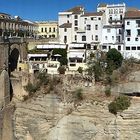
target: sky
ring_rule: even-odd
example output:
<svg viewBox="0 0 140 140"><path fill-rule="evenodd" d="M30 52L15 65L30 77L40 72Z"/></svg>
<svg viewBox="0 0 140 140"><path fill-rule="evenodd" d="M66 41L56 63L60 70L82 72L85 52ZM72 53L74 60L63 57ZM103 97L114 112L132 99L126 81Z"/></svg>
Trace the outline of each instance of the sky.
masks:
<svg viewBox="0 0 140 140"><path fill-rule="evenodd" d="M0 12L5 13L7 13L13 16L19 16L23 19L27 19L33 21L39 21L54 20L58 20L58 12L64 11L69 9L75 6L79 6L80 5L84 6L86 10L90 12L95 11L96 11L96 8L99 3L115 4L120 3L126 3L127 7L135 7L140 9L140 1L138 0L123 0L125 1L119 0L80 0L0 0Z"/></svg>

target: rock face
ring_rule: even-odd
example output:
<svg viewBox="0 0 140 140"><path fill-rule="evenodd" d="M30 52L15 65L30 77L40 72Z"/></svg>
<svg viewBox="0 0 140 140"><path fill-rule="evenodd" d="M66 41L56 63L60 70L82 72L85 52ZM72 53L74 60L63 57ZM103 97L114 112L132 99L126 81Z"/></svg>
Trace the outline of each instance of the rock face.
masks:
<svg viewBox="0 0 140 140"><path fill-rule="evenodd" d="M124 83L118 84L114 87L112 88L112 92L125 93L130 93L139 92L140 94L140 71L137 71L132 73L127 77L127 81L129 81Z"/></svg>
<svg viewBox="0 0 140 140"><path fill-rule="evenodd" d="M17 108L15 112L14 119L14 125L15 137L19 140L26 140L28 134L34 140L79 140L77 139L86 140L140 140L140 108L139 110L140 103L140 99L133 99L131 107L127 110L117 116L112 115L108 112L107 103L105 102L82 103L77 109L74 109L72 104L66 104L62 103L56 95L47 94L49 95L40 95L31 99L26 102L17 104Z"/></svg>

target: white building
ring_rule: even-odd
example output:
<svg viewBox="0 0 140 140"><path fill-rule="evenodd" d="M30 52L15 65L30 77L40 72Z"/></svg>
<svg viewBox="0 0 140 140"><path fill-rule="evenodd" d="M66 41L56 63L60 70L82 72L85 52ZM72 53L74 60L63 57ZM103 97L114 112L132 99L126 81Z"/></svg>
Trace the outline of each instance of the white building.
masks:
<svg viewBox="0 0 140 140"><path fill-rule="evenodd" d="M97 8L98 11L102 10L103 12L104 9L104 15L103 22L102 37L101 50L106 51L107 51L112 48L116 48L117 50L121 51L123 50L124 42L123 25L123 21L126 9L124 2L123 4L104 5L103 4L103 10L102 9L102 8L100 5L99 8Z"/></svg>
<svg viewBox="0 0 140 140"><path fill-rule="evenodd" d="M134 10L136 11L127 11L125 14L124 23L125 27L125 31L124 35L125 39L124 50L124 54L125 58L129 58L132 57L140 59L140 11L136 10L138 11Z"/></svg>
<svg viewBox="0 0 140 140"><path fill-rule="evenodd" d="M36 49L35 51L31 51L28 55L29 72L32 73L39 72L37 71L41 72L45 72L44 71L50 74L58 74L58 69L60 65L60 62L58 60L62 57L60 56L62 55L58 54L53 55L53 50L56 49L66 49L66 45L62 44L48 44L44 45L38 45L37 44Z"/></svg>

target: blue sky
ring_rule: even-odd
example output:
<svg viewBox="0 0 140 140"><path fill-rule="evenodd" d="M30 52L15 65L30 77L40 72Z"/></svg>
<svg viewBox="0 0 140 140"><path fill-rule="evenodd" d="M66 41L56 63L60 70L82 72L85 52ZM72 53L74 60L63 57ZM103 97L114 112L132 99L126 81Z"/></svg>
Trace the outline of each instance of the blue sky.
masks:
<svg viewBox="0 0 140 140"><path fill-rule="evenodd" d="M63 11L78 5L81 5L85 7L87 11L96 11L96 8L98 3L107 3L112 4L121 3L125 2L126 3L128 7L136 7L140 9L140 4L139 0L123 0L125 1L117 0L101 0L103 1L97 0L0 0L0 12L8 13L12 15L17 15L24 19L33 20L31 21L42 20L57 20L59 11Z"/></svg>

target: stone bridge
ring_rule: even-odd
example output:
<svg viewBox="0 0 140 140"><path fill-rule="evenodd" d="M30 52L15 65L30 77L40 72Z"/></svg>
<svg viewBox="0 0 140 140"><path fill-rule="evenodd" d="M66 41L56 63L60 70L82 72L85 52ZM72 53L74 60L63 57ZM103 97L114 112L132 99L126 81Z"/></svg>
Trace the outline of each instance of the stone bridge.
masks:
<svg viewBox="0 0 140 140"><path fill-rule="evenodd" d="M22 63L23 62L27 60L27 45L28 45L27 41L23 38L14 38L4 39L0 38L0 73L1 71L0 79L0 83L1 85L0 90L1 88L0 95L0 102L4 105L1 105L1 107L6 104L10 102L8 101L11 100L12 96L12 88L10 80L10 78L9 78L12 71L14 71L17 67L17 63L20 62Z"/></svg>

